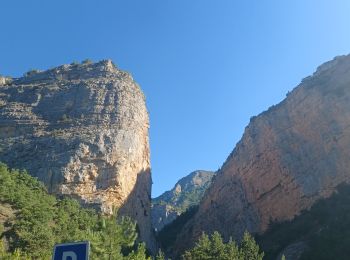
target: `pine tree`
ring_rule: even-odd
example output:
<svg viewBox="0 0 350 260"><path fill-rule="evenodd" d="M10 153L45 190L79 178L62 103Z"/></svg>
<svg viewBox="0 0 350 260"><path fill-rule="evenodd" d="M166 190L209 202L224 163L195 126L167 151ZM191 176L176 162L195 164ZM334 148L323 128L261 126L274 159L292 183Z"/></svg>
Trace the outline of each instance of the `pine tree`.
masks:
<svg viewBox="0 0 350 260"><path fill-rule="evenodd" d="M239 249L235 241L230 238L229 242L226 245L226 249L225 247L226 253L226 259L224 260L243 260L240 254Z"/></svg>
<svg viewBox="0 0 350 260"><path fill-rule="evenodd" d="M217 259L221 259L225 260L227 257L225 247L225 243L224 245L221 235L219 234L220 233L216 231L211 235L210 242L210 254L217 257Z"/></svg>
<svg viewBox="0 0 350 260"><path fill-rule="evenodd" d="M221 236L218 232L214 232L210 237L203 233L199 240L196 244L195 247L185 252L183 256L183 260L244 260L262 260L264 253L260 251L259 247L256 243L252 236L251 237L247 231L245 233L239 248L231 238L228 243L224 243Z"/></svg>
<svg viewBox="0 0 350 260"><path fill-rule="evenodd" d="M184 255L183 256L183 260L207 259L210 259L209 255L210 253L210 246L211 242L208 236L204 233L203 233L196 244L195 247L190 250L186 251Z"/></svg>
<svg viewBox="0 0 350 260"><path fill-rule="evenodd" d="M2 224L0 224L0 259L4 259L5 258L6 252L3 236L4 229Z"/></svg>
<svg viewBox="0 0 350 260"><path fill-rule="evenodd" d="M146 255L146 249L145 244L141 243L138 246L137 250L136 250L133 251L122 259L126 260L151 260L151 258Z"/></svg>
<svg viewBox="0 0 350 260"><path fill-rule="evenodd" d="M115 260L124 259L134 259L150 260L146 256L146 250L144 245L140 245L137 249L128 254L135 245L137 235L135 222L129 218L124 217L117 221L116 215L109 217L99 215L94 210L82 208L77 201L70 199L58 199L53 196L48 194L43 184L38 181L26 173L15 170L9 170L5 165L0 163L0 201L9 204L12 209L16 210L15 218L11 222L6 232L11 235L6 241L9 248L8 253L3 242L3 231L0 230L0 260L15 259L25 260L40 259L49 259L52 252L53 245L57 243L87 240L91 241L91 259L111 259Z"/></svg>
<svg viewBox="0 0 350 260"><path fill-rule="evenodd" d="M256 243L253 237L246 231L243 236L240 247L240 253L244 260L262 260L265 253L261 252L259 247Z"/></svg>
<svg viewBox="0 0 350 260"><path fill-rule="evenodd" d="M158 254L156 256L155 260L165 260L165 256L161 249L159 249Z"/></svg>

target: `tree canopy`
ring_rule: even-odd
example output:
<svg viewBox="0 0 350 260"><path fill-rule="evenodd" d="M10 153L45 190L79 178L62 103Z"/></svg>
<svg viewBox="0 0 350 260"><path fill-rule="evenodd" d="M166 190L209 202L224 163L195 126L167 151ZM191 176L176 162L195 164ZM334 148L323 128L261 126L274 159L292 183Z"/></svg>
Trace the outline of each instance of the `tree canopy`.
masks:
<svg viewBox="0 0 350 260"><path fill-rule="evenodd" d="M222 237L218 232L214 232L211 236L209 236L203 233L199 240L193 248L185 252L183 256L183 260L218 260L216 259L225 260L262 260L264 255L260 250L253 237L247 232L245 232L242 240L239 246L236 242L231 239L226 243L224 243Z"/></svg>
<svg viewBox="0 0 350 260"><path fill-rule="evenodd" d="M150 258L146 256L146 250L144 245L136 243L137 234L136 229L136 223L129 218L125 217L117 221L116 216L102 216L93 210L81 207L77 201L68 198L58 199L54 196L48 194L44 185L36 179L32 177L24 171L12 170L8 169L6 165L0 163L0 204L9 204L15 213L15 218L7 220L1 228L0 233L1 240L0 247L0 259L49 259L52 253L54 244L59 243L89 240L91 243L90 259L130 259L145 260Z"/></svg>

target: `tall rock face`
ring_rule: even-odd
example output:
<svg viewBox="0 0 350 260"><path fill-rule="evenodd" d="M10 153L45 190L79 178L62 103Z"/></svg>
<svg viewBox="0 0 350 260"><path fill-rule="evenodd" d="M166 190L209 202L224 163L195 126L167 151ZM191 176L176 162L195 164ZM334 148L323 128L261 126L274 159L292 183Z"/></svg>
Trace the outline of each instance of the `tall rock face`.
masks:
<svg viewBox="0 0 350 260"><path fill-rule="evenodd" d="M191 173L185 177L181 179L175 184L174 188L169 191L164 192L163 194L156 198L152 199L152 208L151 212L152 216L152 223L154 230L158 232L166 225L170 223L175 220L178 216L184 212L192 206L198 205L204 194L204 193L211 183L211 181L215 173L210 171L197 170Z"/></svg>
<svg viewBox="0 0 350 260"><path fill-rule="evenodd" d="M195 216L187 225L178 237L176 247L179 252L187 246L204 231L211 232L218 230L227 239L230 235L239 240L245 230L255 233L262 233L267 229L270 222L288 220L299 214L303 209L307 209L318 199L328 197L334 192L336 185L350 181L350 56L341 56L320 66L313 75L304 79L299 86L289 93L284 101L256 117L252 118L241 139L220 170L217 174L213 183L206 193Z"/></svg>
<svg viewBox="0 0 350 260"><path fill-rule="evenodd" d="M120 208L121 214L130 215L138 222L141 238L149 243L152 241L150 210L151 186L149 141L148 133L149 121L143 93L129 74L116 68L110 59L96 63L90 63L65 65L45 71L30 71L23 77L11 80L5 78L0 86L0 160L12 167L25 169L32 175L43 181L51 193L71 196L78 199L81 203L91 205L108 214L112 213L113 208Z"/></svg>

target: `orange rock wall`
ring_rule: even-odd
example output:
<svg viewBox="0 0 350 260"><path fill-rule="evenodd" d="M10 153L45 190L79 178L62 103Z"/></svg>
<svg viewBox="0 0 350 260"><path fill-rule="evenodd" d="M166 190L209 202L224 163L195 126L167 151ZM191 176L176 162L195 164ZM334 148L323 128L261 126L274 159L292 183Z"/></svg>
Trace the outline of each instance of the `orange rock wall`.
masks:
<svg viewBox="0 0 350 260"><path fill-rule="evenodd" d="M229 236L239 239L245 230L255 233L260 233L266 230L270 222L291 219L305 209L309 208L316 200L329 196L335 189L338 184L349 181L350 175L350 56L341 56L319 67L313 76L304 79L300 85L287 95L286 99L279 104L270 108L258 116L252 118L245 130L242 138L221 168L203 199L195 216L180 234L176 246L177 250L183 249L200 235L204 231L209 233L218 230L227 240Z"/></svg>

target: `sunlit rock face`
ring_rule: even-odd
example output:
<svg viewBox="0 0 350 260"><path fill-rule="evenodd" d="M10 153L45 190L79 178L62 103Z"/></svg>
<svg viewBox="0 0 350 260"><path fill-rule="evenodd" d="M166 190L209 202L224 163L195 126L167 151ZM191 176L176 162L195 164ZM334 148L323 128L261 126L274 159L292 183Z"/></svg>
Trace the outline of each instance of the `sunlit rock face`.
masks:
<svg viewBox="0 0 350 260"><path fill-rule="evenodd" d="M32 175L43 181L51 193L73 196L83 204L91 205L110 215L115 207L120 209L121 214L132 216L138 223L142 239L150 243L151 237L150 202L151 186L149 140L148 134L149 120L143 93L129 74L116 68L109 59L96 63L63 65L43 72L37 71L28 72L25 76L9 81L2 80L0 86L0 160L15 168L24 168Z"/></svg>
<svg viewBox="0 0 350 260"><path fill-rule="evenodd" d="M245 230L255 233L260 233L266 230L270 222L291 219L303 210L308 208L318 199L330 196L338 184L350 181L350 56L341 56L319 67L313 75L304 79L301 84L288 94L286 99L256 117L252 118L245 130L242 138L221 168L211 186L206 193L195 216L179 235L176 247L178 251L187 247L204 231L209 233L218 230L227 240L229 236L239 239Z"/></svg>

